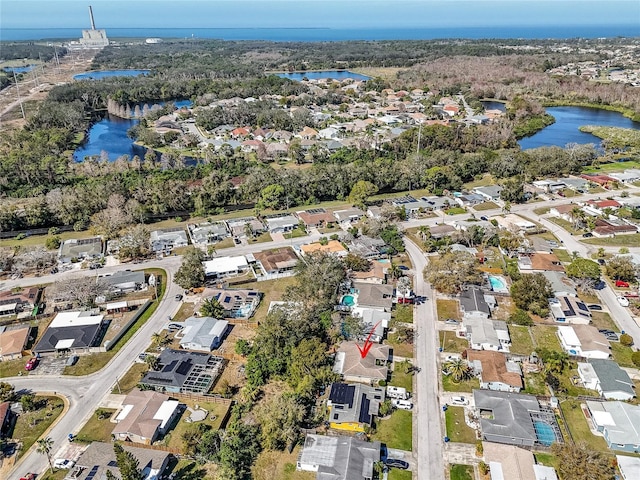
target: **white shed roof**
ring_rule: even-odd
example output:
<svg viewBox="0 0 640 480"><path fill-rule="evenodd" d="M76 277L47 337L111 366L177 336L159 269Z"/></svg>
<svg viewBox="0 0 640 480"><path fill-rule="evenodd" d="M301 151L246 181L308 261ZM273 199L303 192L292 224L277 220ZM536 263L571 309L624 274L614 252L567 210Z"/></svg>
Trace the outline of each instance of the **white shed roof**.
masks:
<svg viewBox="0 0 640 480"><path fill-rule="evenodd" d="M243 256L236 256L232 257L226 256L228 257L220 257L207 261L203 262L206 275L220 274L231 273L241 269L247 268L248 264L246 258Z"/></svg>
<svg viewBox="0 0 640 480"><path fill-rule="evenodd" d="M91 312L83 311L71 311L67 312L59 312L49 326L49 328L57 328L75 326L73 327L99 324L103 320L104 316L102 315L92 315Z"/></svg>

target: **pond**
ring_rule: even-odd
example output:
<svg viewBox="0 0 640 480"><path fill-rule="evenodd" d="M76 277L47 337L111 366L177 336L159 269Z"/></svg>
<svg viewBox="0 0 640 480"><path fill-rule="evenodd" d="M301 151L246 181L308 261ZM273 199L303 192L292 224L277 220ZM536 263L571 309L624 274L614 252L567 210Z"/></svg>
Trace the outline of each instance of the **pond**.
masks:
<svg viewBox="0 0 640 480"><path fill-rule="evenodd" d="M146 75L150 73L150 70L106 70L102 71L97 71L87 72L73 76L74 80L97 80L105 78L123 76L133 76Z"/></svg>
<svg viewBox="0 0 640 480"><path fill-rule="evenodd" d="M601 139L593 135L579 131L579 127L589 125L617 127L640 130L640 122L635 122L616 112L594 108L568 106L547 108L546 112L555 117L555 123L547 127L530 137L524 138L518 142L523 150L548 146L555 146L564 147L570 143L586 144L591 143L600 144Z"/></svg>
<svg viewBox="0 0 640 480"><path fill-rule="evenodd" d="M32 70L37 66L35 65L26 65L28 66L14 67L5 67L1 68L7 72L11 73L15 72L16 74L25 73L26 73Z"/></svg>
<svg viewBox="0 0 640 480"><path fill-rule="evenodd" d="M346 70L327 70L323 71L310 71L304 72L282 73L278 73L275 75L297 81L301 81L305 78L310 80L325 79L343 80L349 78L355 80L370 80L368 76L351 72Z"/></svg>

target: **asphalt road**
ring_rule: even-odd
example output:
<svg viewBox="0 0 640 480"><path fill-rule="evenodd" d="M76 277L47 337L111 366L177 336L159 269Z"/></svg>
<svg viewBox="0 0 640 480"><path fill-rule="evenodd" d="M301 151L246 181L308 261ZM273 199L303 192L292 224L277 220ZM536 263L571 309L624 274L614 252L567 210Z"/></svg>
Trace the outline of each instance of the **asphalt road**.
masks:
<svg viewBox="0 0 640 480"><path fill-rule="evenodd" d="M417 459L417 472L419 480L437 480L444 479L443 439L440 411L440 403L438 398L439 386L439 380L437 360L438 356L438 347L436 322L437 318L435 300L431 287L424 279L422 273L427 263L424 253L410 240L405 239L405 247L415 270L414 293L425 300L414 305L415 351L416 357L414 363L420 370L416 375L416 387L414 407L414 423L417 427L417 445L413 446Z"/></svg>

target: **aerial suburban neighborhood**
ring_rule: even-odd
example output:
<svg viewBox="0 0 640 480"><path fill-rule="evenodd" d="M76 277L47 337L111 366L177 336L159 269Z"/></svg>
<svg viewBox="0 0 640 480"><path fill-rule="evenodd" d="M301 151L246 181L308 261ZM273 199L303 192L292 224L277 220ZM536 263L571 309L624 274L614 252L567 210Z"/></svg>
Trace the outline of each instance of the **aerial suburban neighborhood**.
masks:
<svg viewBox="0 0 640 480"><path fill-rule="evenodd" d="M0 478L35 480L247 480L627 480L640 478L640 158L637 40L629 39L569 41L345 42L325 51L316 45L191 39L113 41L96 24L89 6L91 27L78 39L54 45L11 43L16 52L1 58L0 231ZM607 111L632 125L578 125L588 140L526 146L526 142L563 122L562 108ZM90 153L98 123L128 145L115 159L110 144ZM6 76L26 56L36 69ZM115 71L102 79L81 76Z"/></svg>

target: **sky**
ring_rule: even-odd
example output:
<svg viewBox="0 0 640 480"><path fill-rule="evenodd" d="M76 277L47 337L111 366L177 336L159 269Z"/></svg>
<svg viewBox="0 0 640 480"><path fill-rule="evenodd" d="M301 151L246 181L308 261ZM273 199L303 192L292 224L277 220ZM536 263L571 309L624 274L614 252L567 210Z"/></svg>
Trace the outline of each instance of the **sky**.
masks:
<svg viewBox="0 0 640 480"><path fill-rule="evenodd" d="M0 28L89 28L88 5L92 5L97 28L284 28L365 28L431 27L573 25L637 25L640 36L640 0L224 0L0 0Z"/></svg>

